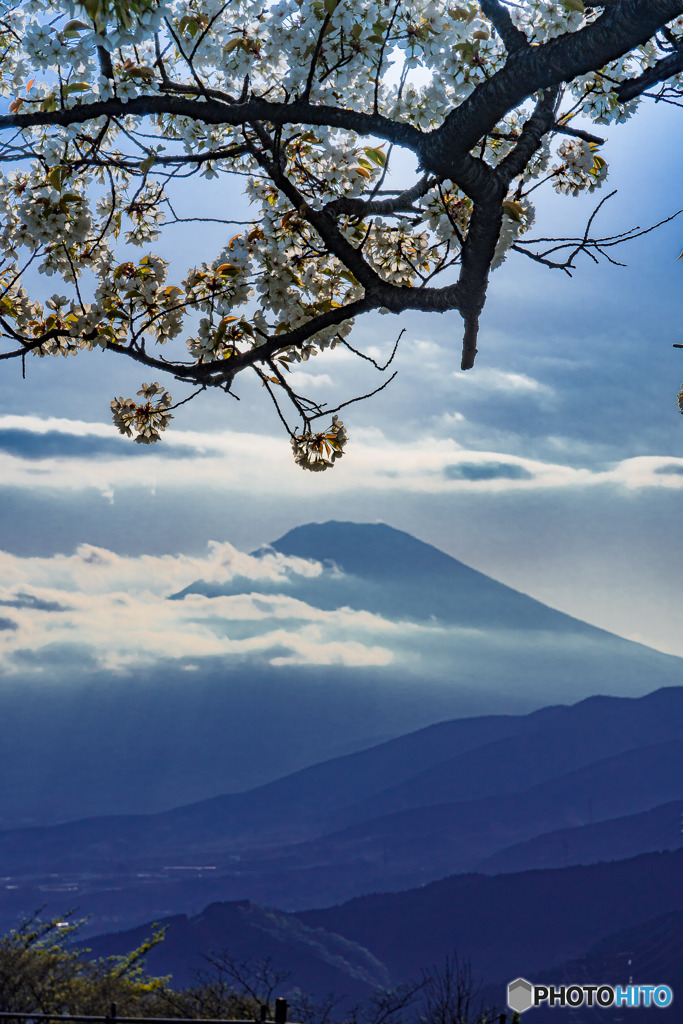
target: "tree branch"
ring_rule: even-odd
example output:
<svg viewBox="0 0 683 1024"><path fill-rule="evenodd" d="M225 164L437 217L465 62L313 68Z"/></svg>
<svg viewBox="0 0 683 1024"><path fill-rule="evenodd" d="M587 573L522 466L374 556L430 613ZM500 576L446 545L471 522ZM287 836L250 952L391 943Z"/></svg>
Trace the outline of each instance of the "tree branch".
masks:
<svg viewBox="0 0 683 1024"><path fill-rule="evenodd" d="M340 231L334 219L324 210L317 210L308 205L305 198L283 171L282 167L255 147L251 147L253 157L266 171L276 186L286 197L300 216L314 228L332 254L337 257L363 287L372 292L382 283L382 279L364 258L360 250L351 245Z"/></svg>
<svg viewBox="0 0 683 1024"><path fill-rule="evenodd" d="M356 198L342 197L331 201L325 205L322 211L330 216L346 215L362 217L374 215L383 216L398 212L414 212L413 202L423 196L438 183L437 179L432 178L428 175L423 175L421 179L412 187L399 193L395 198L391 199L375 201L368 201Z"/></svg>
<svg viewBox="0 0 683 1024"><path fill-rule="evenodd" d="M113 81L114 79L114 74L110 52L102 46L98 46L97 49L98 60L101 73L106 79Z"/></svg>
<svg viewBox="0 0 683 1024"><path fill-rule="evenodd" d="M529 47L529 42L525 34L515 26L507 9L497 0L479 0L479 5L486 16L493 25L504 44L509 54L513 54L521 50Z"/></svg>
<svg viewBox="0 0 683 1024"><path fill-rule="evenodd" d="M578 138L590 143L597 145L605 145L606 139L598 136L586 131L568 126L559 122L554 124L551 130L553 133L562 134L572 137Z"/></svg>
<svg viewBox="0 0 683 1024"><path fill-rule="evenodd" d="M540 145L544 135L555 125L556 110L560 88L546 89L541 95L532 114L524 124L519 140L510 152L497 167L496 171L500 179L507 187L512 180L522 172Z"/></svg>
<svg viewBox="0 0 683 1024"><path fill-rule="evenodd" d="M457 298L457 307L462 314L465 324L461 366L462 370L470 369L474 364L480 315L485 303L490 270L502 224L502 207L500 201L474 205L462 251L462 265L455 291Z"/></svg>
<svg viewBox="0 0 683 1024"><path fill-rule="evenodd" d="M369 114L349 109L299 101L288 103L276 103L256 97L243 101L231 103L210 98L199 103L196 98L174 95L151 95L132 98L125 101L115 99L79 104L62 110L50 112L37 110L27 114L0 114L0 128L20 129L53 125L63 127L87 122L100 117L155 116L162 114L176 115L209 124L241 126L258 121L279 125L294 124L321 125L346 129L365 135L373 135L417 151L425 134L409 123L394 120L381 114Z"/></svg>
<svg viewBox="0 0 683 1024"><path fill-rule="evenodd" d="M71 171L87 166L117 167L135 174L143 167L174 168L249 154L262 170L248 166L261 179L264 172L291 206L280 227L267 216L277 241L303 240L292 259L315 269L305 285L299 281L296 309L311 319L279 335L255 321L261 345L247 349L249 333L233 322L230 342L210 324L209 336L215 348L207 363L174 361L146 353L143 333L153 320L149 311L130 315L129 342L111 341L104 347L154 369L171 373L181 380L228 389L236 373L249 366L259 373L280 353L305 346L322 331L332 330L362 313L384 307L390 312L459 310L465 324L461 367L468 370L475 361L480 315L485 303L490 269L500 234L504 200L512 181L523 173L547 133L561 132L599 145L602 138L557 122L557 98L564 83L600 69L649 40L683 11L683 0L609 0L591 5L603 12L580 29L533 46L516 27L503 0L480 0L480 7L507 49L507 63L475 86L467 99L448 112L440 127L424 132L408 120L398 120L378 112L380 63L368 112L309 100L319 65L331 73L351 60L344 49L335 64L326 52L331 14L321 15L311 34L313 57L303 73L307 79L301 98L290 102L251 95L247 76L240 97L204 87L192 63L199 41L186 61L195 85L170 82L157 39L158 93L126 100L113 98L51 111L36 109L41 101L21 96L24 112L0 115L0 127L19 133L50 126L64 127L107 119L96 141L81 131L64 161ZM319 184L326 171L316 171L317 148L308 167L298 165L302 147L288 176L283 128L287 125L324 127L377 138L412 151L418 158L422 177L410 188L382 198L383 176L359 198L337 198L321 207ZM385 281L357 241L340 229L338 218L417 213L414 203L447 178L473 203L466 232L451 214L452 237L444 218L445 234L414 242L414 249L392 241L392 234L377 240L379 269L385 255L407 270L404 286ZM143 128L129 129L123 120L166 115L223 128L226 145L211 152L155 156ZM607 240L590 238L592 217L581 239L557 239L551 249L529 251L530 242L512 247L541 263L569 272L578 253L610 259L607 248L636 235L631 231ZM617 97L623 103L683 70L683 42L668 34L661 53L671 44L673 51L635 79L614 86ZM347 269L365 295L333 309L325 285L326 259ZM101 142L112 118L141 151L141 161L114 151L110 160ZM20 358L49 341L69 336L63 329L24 339L3 322L6 335L21 346L0 359ZM484 161L485 143L496 131L513 146L496 167ZM532 98L536 104L519 134L500 121ZM457 261L461 260L457 281L442 287L427 286L434 276ZM302 398L283 385L303 417L324 407ZM243 129L247 143L230 145L231 128ZM282 301L280 288L271 290L264 309ZM15 136L5 147L8 160L16 154ZM75 278L79 259L66 252ZM105 221L100 240L109 229L115 205L112 200L110 221ZM264 256L260 273L267 274L268 262ZM265 96L286 95L273 88ZM182 45L169 25L180 54ZM208 305L214 312L215 290ZM111 78L111 61L103 73Z"/></svg>
<svg viewBox="0 0 683 1024"><path fill-rule="evenodd" d="M604 11L595 21L572 33L568 33L536 46L517 52L515 58L476 88L472 94L448 114L441 127L422 137L420 147L423 167L433 173L452 178L452 169L459 156L470 151L509 111L516 108L535 92L555 87L607 64L647 41L667 23L683 13L683 0L621 0Z"/></svg>
<svg viewBox="0 0 683 1024"><path fill-rule="evenodd" d="M639 76L621 83L615 91L619 102L624 103L636 98L653 86L662 82L683 70L683 38L678 43L674 52L656 63L651 67L647 69Z"/></svg>

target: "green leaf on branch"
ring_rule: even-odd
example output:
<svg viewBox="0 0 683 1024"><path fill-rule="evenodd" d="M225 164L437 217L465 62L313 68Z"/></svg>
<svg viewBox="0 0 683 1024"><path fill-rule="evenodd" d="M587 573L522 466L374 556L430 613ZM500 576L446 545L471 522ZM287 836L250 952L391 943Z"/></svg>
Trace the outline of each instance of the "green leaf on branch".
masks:
<svg viewBox="0 0 683 1024"><path fill-rule="evenodd" d="M217 273L224 277L232 278L238 276L241 272L241 268L236 265L228 263L224 263L217 268Z"/></svg>
<svg viewBox="0 0 683 1024"><path fill-rule="evenodd" d="M87 24L77 19L71 19L64 27L62 31L62 35L67 38L73 38L78 37L79 33L90 28Z"/></svg>
<svg viewBox="0 0 683 1024"><path fill-rule="evenodd" d="M62 190L64 183L68 176L68 168L62 165L59 165L50 169L47 175L47 180L51 187L58 191Z"/></svg>
<svg viewBox="0 0 683 1024"><path fill-rule="evenodd" d="M518 203L513 201L507 200L502 203L503 213L519 224L524 220L524 208Z"/></svg>
<svg viewBox="0 0 683 1024"><path fill-rule="evenodd" d="M155 76L153 69L143 66L132 66L125 69L125 75L128 77L140 79L146 81L152 80Z"/></svg>
<svg viewBox="0 0 683 1024"><path fill-rule="evenodd" d="M155 5L155 0L80 0L79 5L93 21L97 30L101 31L109 22L125 30L130 29L137 17L153 9Z"/></svg>
<svg viewBox="0 0 683 1024"><path fill-rule="evenodd" d="M450 11L450 15L456 20L464 21L468 23L472 21L476 16L475 12L461 7L457 7Z"/></svg>
<svg viewBox="0 0 683 1024"><path fill-rule="evenodd" d="M376 148L370 147L365 147L364 151L369 160L381 167L386 166L387 157L380 146Z"/></svg>
<svg viewBox="0 0 683 1024"><path fill-rule="evenodd" d="M139 169L143 174L147 174L151 169L155 162L156 158L156 154L152 153L139 163Z"/></svg>
<svg viewBox="0 0 683 1024"><path fill-rule="evenodd" d="M178 25L179 32L182 34L186 32L193 38L194 38L200 29L200 24L196 17L192 15L184 15L181 19Z"/></svg>

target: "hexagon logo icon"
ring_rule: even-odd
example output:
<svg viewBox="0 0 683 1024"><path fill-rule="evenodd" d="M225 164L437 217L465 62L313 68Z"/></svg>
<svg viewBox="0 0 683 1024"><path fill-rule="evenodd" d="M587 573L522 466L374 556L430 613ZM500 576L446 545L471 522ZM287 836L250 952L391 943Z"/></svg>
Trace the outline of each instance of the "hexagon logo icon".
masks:
<svg viewBox="0 0 683 1024"><path fill-rule="evenodd" d="M533 987L531 983L521 977L508 984L508 1005L515 1013L522 1013L529 1009L533 1004Z"/></svg>

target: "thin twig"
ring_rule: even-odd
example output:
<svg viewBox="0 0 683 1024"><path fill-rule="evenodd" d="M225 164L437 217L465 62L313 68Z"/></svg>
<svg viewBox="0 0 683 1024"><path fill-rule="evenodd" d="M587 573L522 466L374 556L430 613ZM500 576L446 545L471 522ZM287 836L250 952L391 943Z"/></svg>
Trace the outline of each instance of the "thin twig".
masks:
<svg viewBox="0 0 683 1024"><path fill-rule="evenodd" d="M383 372L391 365L396 354L400 340L405 332L405 327L399 334L389 358L386 363L382 365L378 363L370 356L353 347L346 339L342 338L342 344L354 354L359 357L371 363L378 371Z"/></svg>
<svg viewBox="0 0 683 1024"><path fill-rule="evenodd" d="M316 419L322 416L330 415L337 412L351 404L371 398L388 387L390 383L394 380L398 373L396 370L387 380L378 387L369 393L350 399L331 409L327 409L323 412L315 415L310 419Z"/></svg>

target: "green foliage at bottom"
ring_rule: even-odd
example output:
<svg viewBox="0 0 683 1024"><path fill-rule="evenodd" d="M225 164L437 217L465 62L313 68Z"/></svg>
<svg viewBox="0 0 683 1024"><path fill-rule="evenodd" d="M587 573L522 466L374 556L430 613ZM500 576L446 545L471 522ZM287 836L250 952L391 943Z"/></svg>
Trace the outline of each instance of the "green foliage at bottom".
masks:
<svg viewBox="0 0 683 1024"><path fill-rule="evenodd" d="M276 995L290 979L288 974L275 970L268 959L239 962L227 953L207 956L208 972L197 974L195 984L181 991L172 990L169 977L150 977L145 970L145 955L165 937L161 928L140 946L126 955L92 959L91 953L75 940L84 922L73 921L70 916L43 921L39 912L0 940L0 1012L87 1016L108 1016L114 1003L117 1017L208 1019L228 1021L260 1021L265 1008L267 1019L273 1020ZM347 1006L344 998L331 995L321 1003L295 989L289 996L289 1018L302 1024L497 1024L508 1017L480 1003L469 963L452 956L442 968L425 971L422 980L389 990L378 989L364 1005Z"/></svg>
<svg viewBox="0 0 683 1024"><path fill-rule="evenodd" d="M7 1012L102 1016L108 1014L112 1003L116 1005L117 1017L196 1017L253 1018L257 1016L255 1002L222 985L199 984L180 993L170 990L168 978L149 977L144 968L145 955L164 938L163 929L155 931L150 939L126 955L95 959L75 939L83 922L75 922L69 917L44 921L36 914L0 940L0 1011Z"/></svg>

